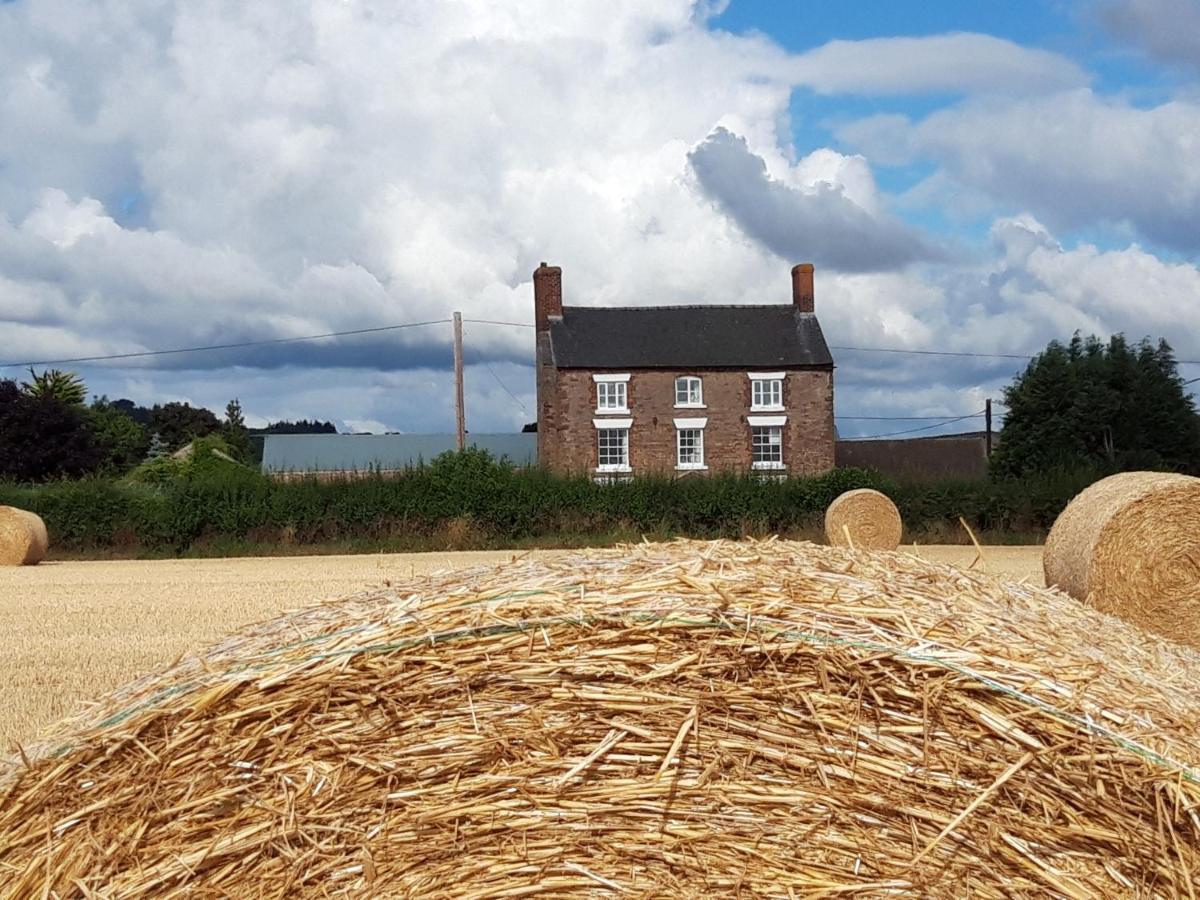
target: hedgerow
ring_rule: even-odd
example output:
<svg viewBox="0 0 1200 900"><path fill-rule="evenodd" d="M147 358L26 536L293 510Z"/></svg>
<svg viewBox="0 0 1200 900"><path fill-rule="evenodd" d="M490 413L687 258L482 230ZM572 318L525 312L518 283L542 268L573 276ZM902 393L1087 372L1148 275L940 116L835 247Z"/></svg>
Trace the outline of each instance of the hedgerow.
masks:
<svg viewBox="0 0 1200 900"><path fill-rule="evenodd" d="M155 483L95 478L32 486L0 485L0 503L31 509L45 518L55 545L67 549L130 547L159 552L182 552L202 540L225 539L311 543L343 539L384 539L398 536L430 534L450 523L464 523L493 543L616 532L708 538L777 533L814 533L828 504L844 490L869 486L885 491L897 502L910 534L926 531L960 532L959 516L979 530L1029 533L1046 530L1069 499L1096 476L1092 472L1065 473L1032 481L897 483L869 470L839 469L818 477L769 480L734 474L679 479L648 477L601 485L586 477L555 476L541 470L515 468L478 450L447 454L398 476L373 475L329 482L313 480L274 481L241 466L191 466L178 477Z"/></svg>

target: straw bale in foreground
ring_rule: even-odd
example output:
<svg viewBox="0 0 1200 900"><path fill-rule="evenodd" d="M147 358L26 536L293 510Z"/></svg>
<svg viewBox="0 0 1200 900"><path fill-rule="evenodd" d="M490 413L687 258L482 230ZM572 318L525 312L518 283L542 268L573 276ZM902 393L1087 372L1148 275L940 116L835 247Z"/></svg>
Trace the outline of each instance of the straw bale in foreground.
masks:
<svg viewBox="0 0 1200 900"><path fill-rule="evenodd" d="M848 491L838 496L827 509L825 519L825 534L830 545L843 547L850 546L860 549L895 550L899 545L902 534L902 521L895 504L885 495L878 491L864 488Z"/></svg>
<svg viewBox="0 0 1200 900"><path fill-rule="evenodd" d="M1056 520L1046 543L1043 556L1046 584L1058 587L1080 600L1089 600L1100 609L1173 639L1200 647L1200 478L1165 473L1129 472L1102 479L1081 492Z"/></svg>
<svg viewBox="0 0 1200 900"><path fill-rule="evenodd" d="M893 554L871 554L786 542L680 543L584 553L410 580L265 623L106 698L60 728L0 780L0 894L78 896L370 896L699 895L1133 896L1189 896L1199 873L1200 654L1138 631L1063 595Z"/></svg>
<svg viewBox="0 0 1200 900"><path fill-rule="evenodd" d="M45 525L41 518L34 513L8 506L0 506L0 565L34 565L43 559L48 548L48 537Z"/></svg>

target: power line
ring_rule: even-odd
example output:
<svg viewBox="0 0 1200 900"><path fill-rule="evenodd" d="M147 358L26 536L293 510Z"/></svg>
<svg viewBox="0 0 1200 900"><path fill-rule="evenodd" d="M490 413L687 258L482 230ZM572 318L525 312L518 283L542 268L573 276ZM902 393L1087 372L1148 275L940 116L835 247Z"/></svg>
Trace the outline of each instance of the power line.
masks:
<svg viewBox="0 0 1200 900"><path fill-rule="evenodd" d="M1041 352L1024 354L1008 353L992 353L961 351L942 351L919 349L830 345L831 350L850 352L884 353L962 358L986 358L1020 360L1028 361ZM527 328L535 327L531 323L491 320L466 319L463 321L494 325ZM1178 365L1200 365L1200 360L1175 360Z"/></svg>
<svg viewBox="0 0 1200 900"><path fill-rule="evenodd" d="M882 438L902 435L931 430L946 425L972 418L982 418L985 414L984 410L974 414L970 414L938 422L931 425L910 429L893 432L849 438L848 440L864 440Z"/></svg>
<svg viewBox="0 0 1200 900"><path fill-rule="evenodd" d="M946 416L859 416L837 415L834 419L845 420L878 421L928 421L936 419L942 420Z"/></svg>
<svg viewBox="0 0 1200 900"><path fill-rule="evenodd" d="M917 349L865 347L830 345L830 349L839 351L854 352L867 352L965 358L988 358L1022 360L1027 361L1037 354L1011 354L989 353L958 351L940 351Z"/></svg>
<svg viewBox="0 0 1200 900"><path fill-rule="evenodd" d="M467 323L482 324L527 328L531 328L535 327L533 323L526 323L506 321L478 319L464 318L463 321Z"/></svg>
<svg viewBox="0 0 1200 900"><path fill-rule="evenodd" d="M87 362L93 362L150 357L174 354L190 353L302 342L328 338L360 335L392 331L409 328L451 323L451 319L441 319L311 335L287 338L270 339L204 346L145 351L84 357L0 363L0 368L54 365Z"/></svg>

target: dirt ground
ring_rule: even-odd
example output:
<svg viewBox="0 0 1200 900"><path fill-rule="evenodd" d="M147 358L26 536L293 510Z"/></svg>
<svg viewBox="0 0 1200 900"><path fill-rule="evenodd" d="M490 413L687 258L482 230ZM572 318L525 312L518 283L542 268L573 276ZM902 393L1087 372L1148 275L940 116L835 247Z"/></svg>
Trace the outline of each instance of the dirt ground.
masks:
<svg viewBox="0 0 1200 900"><path fill-rule="evenodd" d="M512 550L445 553L146 561L77 561L44 563L36 567L0 568L0 677L4 686L4 703L0 705L0 755L7 757L15 742L30 740L44 726L74 710L80 702L102 694L135 677L170 663L184 652L202 647L231 631L287 610L434 570L466 567L513 559ZM1042 584L1041 547L996 546L985 548L981 569L1011 579ZM961 566L969 566L977 554L973 547L932 546L904 549L931 560Z"/></svg>

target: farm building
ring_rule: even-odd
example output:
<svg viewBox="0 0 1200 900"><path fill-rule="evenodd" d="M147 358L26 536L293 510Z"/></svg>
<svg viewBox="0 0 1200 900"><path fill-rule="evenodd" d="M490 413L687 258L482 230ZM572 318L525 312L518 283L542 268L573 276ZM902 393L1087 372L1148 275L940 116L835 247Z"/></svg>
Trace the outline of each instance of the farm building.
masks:
<svg viewBox="0 0 1200 900"><path fill-rule="evenodd" d="M264 473L282 479L303 475L314 475L318 478L377 472L394 473L429 462L442 453L456 449L456 436L452 434L402 434L368 435L307 434L303 435L268 435L264 437L262 468ZM505 458L519 466L536 464L535 434L468 434L467 446L486 450L498 458Z"/></svg>
<svg viewBox="0 0 1200 900"><path fill-rule="evenodd" d="M601 476L651 472L698 473L722 469L759 470L781 474L816 475L834 467L833 361L815 313L812 264L793 267L791 304L618 307L563 306L562 269L542 264L534 273L539 463L555 471L587 471Z"/></svg>

